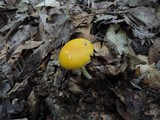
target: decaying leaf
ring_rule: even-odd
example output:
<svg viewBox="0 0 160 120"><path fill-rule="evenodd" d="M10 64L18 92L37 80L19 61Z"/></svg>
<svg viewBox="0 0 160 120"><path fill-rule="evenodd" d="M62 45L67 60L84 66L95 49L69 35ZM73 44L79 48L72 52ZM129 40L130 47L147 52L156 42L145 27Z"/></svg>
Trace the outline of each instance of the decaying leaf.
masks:
<svg viewBox="0 0 160 120"><path fill-rule="evenodd" d="M0 6L2 9L5 5L4 1L0 1Z"/></svg>
<svg viewBox="0 0 160 120"><path fill-rule="evenodd" d="M160 39L158 38L157 40L156 38L153 44L150 48L149 51L149 62L150 64L155 63L157 63L160 59Z"/></svg>
<svg viewBox="0 0 160 120"><path fill-rule="evenodd" d="M52 34L54 32L53 27L49 24L47 23L48 15L46 14L39 13L40 19L43 25L44 29L48 34Z"/></svg>
<svg viewBox="0 0 160 120"><path fill-rule="evenodd" d="M15 61L17 61L22 51L23 50L27 50L35 48L39 46L44 42L42 41L26 41L25 43L17 47L17 48L11 55L10 60L9 58L8 63L13 65Z"/></svg>
<svg viewBox="0 0 160 120"><path fill-rule="evenodd" d="M94 8L92 8L98 10L98 12L101 11L103 11L113 5L115 5L115 2L105 1L101 1L97 2L94 2Z"/></svg>
<svg viewBox="0 0 160 120"><path fill-rule="evenodd" d="M98 22L103 20L106 21L110 21L118 19L117 18L117 16L111 15L100 15L102 16L98 15L100 16L97 15L97 17L96 21L93 22Z"/></svg>
<svg viewBox="0 0 160 120"><path fill-rule="evenodd" d="M91 42L94 38L94 37L91 33L91 29L92 25L91 27L91 22L93 19L93 15L89 14L85 12L80 12L78 15L77 12L75 16L75 13L73 13L71 18L75 28L75 33L79 34L75 37L85 38L90 40Z"/></svg>
<svg viewBox="0 0 160 120"><path fill-rule="evenodd" d="M156 9L152 8L142 7L135 7L137 8L130 9L130 13L141 21L147 26L150 28L156 27L155 28L159 27L160 23L159 18L160 20L160 16L157 15Z"/></svg>
<svg viewBox="0 0 160 120"><path fill-rule="evenodd" d="M5 0L5 1L8 5L12 5L16 4L16 0Z"/></svg>
<svg viewBox="0 0 160 120"><path fill-rule="evenodd" d="M130 61L130 67L133 71L137 65L144 64L148 63L148 57L140 55L135 55L137 54L133 55L135 54L131 54L129 55Z"/></svg>
<svg viewBox="0 0 160 120"><path fill-rule="evenodd" d="M140 74L144 74L147 73L147 74L144 78L143 83L144 83L150 86L151 87L153 87L155 89L159 89L160 87L160 70L159 70L155 68L155 64L150 64L152 65L145 64L147 65L138 65L136 66L136 70L140 72Z"/></svg>
<svg viewBox="0 0 160 120"><path fill-rule="evenodd" d="M133 27L133 34L134 36L139 38L142 39L149 38L147 39L154 38L156 34L158 34L159 31L157 30L151 30L154 28L158 28L160 26L160 22L159 22L160 17L157 13L156 9L154 8L141 7L137 7L129 10L129 14L125 14L124 16L126 23L127 23L131 26Z"/></svg>
<svg viewBox="0 0 160 120"><path fill-rule="evenodd" d="M94 44L95 56L99 57L105 60L106 62L106 63L110 64L113 63L117 63L115 62L119 61L119 55L116 50L114 50L112 51L111 47L112 47L109 43L105 43L105 42L101 44L100 42L95 42Z"/></svg>
<svg viewBox="0 0 160 120"><path fill-rule="evenodd" d="M68 84L68 89L74 94L85 94L83 92L78 85L77 86L74 82L70 81Z"/></svg>
<svg viewBox="0 0 160 120"><path fill-rule="evenodd" d="M129 44L129 39L127 37L126 33L121 30L119 25L111 25L108 29L105 36L106 36L105 40L106 39L114 43L116 47L116 48L118 51L121 56L123 53L128 54L129 50L129 46L128 48Z"/></svg>
<svg viewBox="0 0 160 120"><path fill-rule="evenodd" d="M55 16L53 19L53 21L56 21L54 25L53 24L54 28L54 32L51 34L54 34L54 37L57 38L54 45L54 48L57 48L62 44L66 43L69 39L73 29L73 23L72 23L70 19L69 21L69 16L67 14L63 13L62 14L56 15Z"/></svg>
<svg viewBox="0 0 160 120"><path fill-rule="evenodd" d="M0 94L0 98L4 98L7 93L11 88L11 85L7 82L3 82L1 83L0 84L0 92L1 90Z"/></svg>
<svg viewBox="0 0 160 120"><path fill-rule="evenodd" d="M147 6L153 4L157 4L157 1L153 1L147 0L143 1L139 0L116 0L116 4L124 7L125 6L137 7L140 6Z"/></svg>
<svg viewBox="0 0 160 120"><path fill-rule="evenodd" d="M7 45L4 47L3 48L0 52L0 59L2 59L6 56L8 49L8 45Z"/></svg>
<svg viewBox="0 0 160 120"><path fill-rule="evenodd" d="M112 42L107 41L109 42L103 42L102 44L99 42L95 42L94 45L95 53L94 53L96 57L100 58L100 59L104 61L102 63L100 60L99 65L101 66L96 66L96 68L100 71L102 72L100 73L112 75L117 75L123 72L124 72L128 65L126 61L121 60L121 57L117 51L115 47L115 50L113 46L111 43Z"/></svg>
<svg viewBox="0 0 160 120"><path fill-rule="evenodd" d="M93 53L97 56L103 57L106 61L108 61L109 64L111 62L109 61L114 59L106 45L104 44L100 45L102 44L100 42L96 42L94 43L94 47L95 53Z"/></svg>
<svg viewBox="0 0 160 120"><path fill-rule="evenodd" d="M159 105L160 71L159 43L160 27L160 9L158 0L148 0L144 1L136 0L110 0L106 1L102 0L17 0L5 0L5 2L0 1L0 90L0 119L5 120L14 119L19 120L27 119L35 120L39 119L44 120L58 119L75 120L101 119L118 120L159 120L159 116L160 109ZM94 53L90 62L86 67L88 71L94 78L89 81L82 76L73 73L73 71L64 69L60 66L58 58L60 50L65 43L71 39L76 37L86 38L92 42L94 46ZM147 46L143 47L143 41L146 41Z"/></svg>
<svg viewBox="0 0 160 120"><path fill-rule="evenodd" d="M60 2L55 0L46 0L42 2L37 5L36 7L44 7L42 6L54 7L59 8L60 6Z"/></svg>

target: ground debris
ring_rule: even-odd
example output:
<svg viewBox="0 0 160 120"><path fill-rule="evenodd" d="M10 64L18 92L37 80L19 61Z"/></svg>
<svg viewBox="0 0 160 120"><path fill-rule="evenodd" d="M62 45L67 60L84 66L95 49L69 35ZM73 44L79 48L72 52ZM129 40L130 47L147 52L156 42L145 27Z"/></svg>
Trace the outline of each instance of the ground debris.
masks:
<svg viewBox="0 0 160 120"><path fill-rule="evenodd" d="M160 98L160 75L160 51L159 47L160 27L160 9L158 0L147 0L145 1L137 0L60 0L8 0L0 1L0 91L0 119L3 120L76 120L160 120L160 106L159 102ZM65 70L59 63L59 51L65 43L74 38L84 38L90 40L94 47L94 53L91 57L91 61L85 66L87 70L93 78L89 80L84 77L80 70Z"/></svg>

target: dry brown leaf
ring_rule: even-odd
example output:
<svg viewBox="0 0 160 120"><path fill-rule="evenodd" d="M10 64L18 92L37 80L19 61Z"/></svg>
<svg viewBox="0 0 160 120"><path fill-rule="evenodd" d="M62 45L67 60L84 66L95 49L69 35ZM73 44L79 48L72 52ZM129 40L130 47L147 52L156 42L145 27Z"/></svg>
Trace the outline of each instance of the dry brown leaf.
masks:
<svg viewBox="0 0 160 120"><path fill-rule="evenodd" d="M77 84L71 81L69 81L68 85L68 89L74 94L85 94L83 92Z"/></svg>
<svg viewBox="0 0 160 120"><path fill-rule="evenodd" d="M91 15L87 14L89 13L83 12L79 14L73 14L72 16L72 20L75 27L82 27L87 25L88 26L91 22L93 18L93 15Z"/></svg>
<svg viewBox="0 0 160 120"><path fill-rule="evenodd" d="M143 81L143 83L144 83L154 88L158 88L159 90L160 86L160 70L159 70L155 68L155 64L150 64L152 65L145 64L147 65L137 65L136 68L137 72L139 70L141 75L147 73L148 73L145 77Z"/></svg>
<svg viewBox="0 0 160 120"><path fill-rule="evenodd" d="M105 10L111 6L114 5L116 5L116 2L115 4L116 0L115 2L103 1L98 1L100 2L95 2L93 7L91 8L95 11L93 12L100 12Z"/></svg>
<svg viewBox="0 0 160 120"><path fill-rule="evenodd" d="M77 33L79 34L75 37L85 38L91 40L95 39L94 38L94 36L90 34L92 25L91 22L93 19L93 15L91 15L85 12L82 12L82 13L74 15L72 15L72 21L75 27L76 28L75 33Z"/></svg>
<svg viewBox="0 0 160 120"><path fill-rule="evenodd" d="M157 12L155 8L147 7L137 7L129 10L131 14L137 18L145 24L150 27L150 28L155 27L155 28L159 26L160 22L159 20L159 16L157 16L157 13L155 12Z"/></svg>
<svg viewBox="0 0 160 120"><path fill-rule="evenodd" d="M109 70L112 75L117 75L124 72L128 65L127 62L122 63L120 65L120 63L116 65L107 65L107 69Z"/></svg>
<svg viewBox="0 0 160 120"><path fill-rule="evenodd" d="M105 61L106 59L106 62L110 64L110 63L117 62L115 61L119 60L119 55L120 54L116 53L116 50L114 51L111 50L111 46L112 47L109 43L105 43L101 44L100 42L95 42L94 44L95 56L103 58Z"/></svg>
<svg viewBox="0 0 160 120"><path fill-rule="evenodd" d="M159 62L157 61L160 60L160 39L158 38L157 40L156 38L152 46L150 47L149 52L149 62L150 64L155 63Z"/></svg>
<svg viewBox="0 0 160 120"><path fill-rule="evenodd" d="M39 13L39 15L40 19L43 24L44 29L47 33L52 34L54 30L53 31L53 27L49 24L47 22L47 18L50 17L46 14Z"/></svg>
<svg viewBox="0 0 160 120"><path fill-rule="evenodd" d="M100 42L98 42L94 43L94 45L95 55L98 56L107 57L110 53L108 49L105 45L102 46Z"/></svg>
<svg viewBox="0 0 160 120"><path fill-rule="evenodd" d="M83 27L77 28L77 31L75 32L79 33L76 37L80 38L84 38L89 40L92 41L93 41L95 37L91 34L90 35L91 27L92 26L85 26L87 27Z"/></svg>
<svg viewBox="0 0 160 120"><path fill-rule="evenodd" d="M42 41L33 41L29 40L31 41L27 41L23 44L22 44L19 46L17 48L12 54L9 60L8 59L8 63L12 64L12 66L15 62L16 61L17 61L23 49L24 50L31 49L35 48L39 46L44 42Z"/></svg>
<svg viewBox="0 0 160 120"><path fill-rule="evenodd" d="M129 55L130 61L130 67L133 71L137 65L144 64L148 63L148 57L140 55Z"/></svg>
<svg viewBox="0 0 160 120"><path fill-rule="evenodd" d="M121 58L120 56L115 49L114 50L111 43L110 45L110 42L105 43L104 41L102 44L100 42L96 42L95 41L94 46L95 53L94 53L96 57L100 57L104 62L105 59L105 62L98 64L101 66L96 66L96 68L100 71L102 72L100 73L112 75L117 75L123 72L124 72L128 65L126 61L120 62Z"/></svg>
<svg viewBox="0 0 160 120"><path fill-rule="evenodd" d="M8 45L7 45L4 47L3 48L0 52L0 59L3 59L5 56L6 58L6 56L8 49Z"/></svg>

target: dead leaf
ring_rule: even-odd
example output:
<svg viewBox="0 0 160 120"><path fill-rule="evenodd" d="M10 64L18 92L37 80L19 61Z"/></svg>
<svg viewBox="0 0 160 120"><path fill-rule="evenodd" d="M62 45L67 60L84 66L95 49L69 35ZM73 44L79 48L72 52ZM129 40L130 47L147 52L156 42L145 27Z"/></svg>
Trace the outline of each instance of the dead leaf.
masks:
<svg viewBox="0 0 160 120"><path fill-rule="evenodd" d="M147 64L148 62L148 57L141 55L129 55L130 61L130 67L133 71L137 65L143 64Z"/></svg>
<svg viewBox="0 0 160 120"><path fill-rule="evenodd" d="M69 40L71 33L72 35L73 29L73 23L69 20L69 16L67 14L61 13L62 14L55 15L55 18L54 16L53 21L56 21L54 25L53 23L54 31L51 35L53 36L54 34L54 38L57 38L53 46L55 47L53 48L56 48L61 47L59 46L65 43Z"/></svg>
<svg viewBox="0 0 160 120"><path fill-rule="evenodd" d="M16 83L14 87L9 91L8 92L4 97L5 98L14 97L12 96L18 95L16 94L22 92L22 91L26 89L24 88L28 85L28 81L26 80L25 80L24 81L20 83ZM22 94L23 93L21 93L21 94ZM27 94L26 93L26 95L27 95Z"/></svg>
<svg viewBox="0 0 160 120"><path fill-rule="evenodd" d="M117 24L118 25L111 25L107 30L105 37L106 40L110 41L115 44L117 51L118 49L118 51L121 56L124 52L124 54L128 54L129 50L129 46L128 48L129 44L129 39L127 37L126 33L119 28L121 27Z"/></svg>
<svg viewBox="0 0 160 120"><path fill-rule="evenodd" d="M119 55L117 54L118 55L114 54L113 50L112 52L110 48L107 48L112 46L108 46L109 44L107 46L107 43L102 43L102 44L99 42L95 42L94 44L95 56L103 58L105 61L106 59L106 63L111 64L109 63L114 63L117 59Z"/></svg>
<svg viewBox="0 0 160 120"><path fill-rule="evenodd" d="M155 63L159 62L157 61L160 60L160 39L158 38L156 39L154 40L156 41L154 41L152 46L150 47L149 52L149 62L150 64Z"/></svg>
<svg viewBox="0 0 160 120"><path fill-rule="evenodd" d="M133 15L144 23L146 24L144 25L146 25L150 28L156 27L155 28L159 27L160 23L159 19L160 19L157 15L155 8L153 8L147 7L149 8L145 7L137 7L129 10L132 15Z"/></svg>
<svg viewBox="0 0 160 120"><path fill-rule="evenodd" d="M17 61L22 51L23 50L32 49L39 46L44 42L42 41L35 41L29 40L31 41L27 41L23 44L17 47L17 48L11 55L10 60L9 58L8 63L13 65L15 62L16 61Z"/></svg>
<svg viewBox="0 0 160 120"><path fill-rule="evenodd" d="M6 57L7 51L8 53L8 48L9 48L7 44L4 48L3 46L3 48L0 52L0 59L4 59L2 58Z"/></svg>
<svg viewBox="0 0 160 120"><path fill-rule="evenodd" d="M115 5L115 2L105 1L98 1L100 2L95 2L94 4L94 8L93 8L95 11L95 12L99 11L97 12L103 11L110 7L110 6ZM97 10L95 10L95 9L96 9Z"/></svg>
<svg viewBox="0 0 160 120"><path fill-rule="evenodd" d="M54 31L51 25L47 23L47 21L48 15L40 13L39 12L40 19L43 24L44 29L47 33L51 35Z"/></svg>
<svg viewBox="0 0 160 120"><path fill-rule="evenodd" d="M91 22L93 19L93 15L89 14L85 12L82 12L78 14L73 13L71 17L71 19L74 25L75 29L75 33L79 33L78 34L76 37L84 38L92 41L94 38L94 37L91 33L91 29L92 25L91 27Z"/></svg>
<svg viewBox="0 0 160 120"><path fill-rule="evenodd" d="M132 29L134 37L138 37L138 38L142 39L149 38L147 39L154 38L156 34L158 34L159 31L157 30L153 31L152 29L154 28L158 28L160 24L160 16L156 13L158 13L155 8L147 7L138 7L130 9L129 10L129 14L125 14L124 16L126 23L130 25L131 27L132 25Z"/></svg>
<svg viewBox="0 0 160 120"><path fill-rule="evenodd" d="M93 53L97 56L100 56L105 57L109 55L109 51L107 47L108 46L103 45L102 46L100 42L96 42L95 44L94 42L94 50L97 52Z"/></svg>
<svg viewBox="0 0 160 120"><path fill-rule="evenodd" d="M155 64L150 64L152 65L145 64L147 65L138 65L136 66L136 70L139 69L141 75L142 74L148 73L145 77L143 81L143 83L144 83L155 89L159 89L160 87L160 70L159 70L155 68Z"/></svg>
<svg viewBox="0 0 160 120"><path fill-rule="evenodd" d="M75 83L71 81L69 81L68 85L68 89L74 94L84 94L80 87Z"/></svg>
<svg viewBox="0 0 160 120"><path fill-rule="evenodd" d="M42 6L50 7L54 7L59 8L60 6L60 2L55 0L46 0L42 2L37 5L36 7L44 7Z"/></svg>
<svg viewBox="0 0 160 120"><path fill-rule="evenodd" d="M12 5L16 4L16 0L5 0L5 1L8 5Z"/></svg>
<svg viewBox="0 0 160 120"><path fill-rule="evenodd" d="M128 66L129 65L125 62L127 61L124 62L120 64L121 63L114 65L107 65L107 68L111 74L109 75L114 75L114 76L124 72Z"/></svg>

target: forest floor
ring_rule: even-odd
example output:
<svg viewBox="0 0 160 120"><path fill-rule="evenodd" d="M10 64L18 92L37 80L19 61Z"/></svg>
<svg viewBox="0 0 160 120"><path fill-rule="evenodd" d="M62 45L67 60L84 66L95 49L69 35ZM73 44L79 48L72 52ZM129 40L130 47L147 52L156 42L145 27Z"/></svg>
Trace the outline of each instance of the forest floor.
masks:
<svg viewBox="0 0 160 120"><path fill-rule="evenodd" d="M4 0L0 2L0 120L160 120L160 4L158 0L81 0ZM94 52L89 63L85 67L93 79L87 79L79 70L67 70L62 67L59 62L59 53L62 47L69 41L75 38L84 38L90 40L94 47Z"/></svg>

